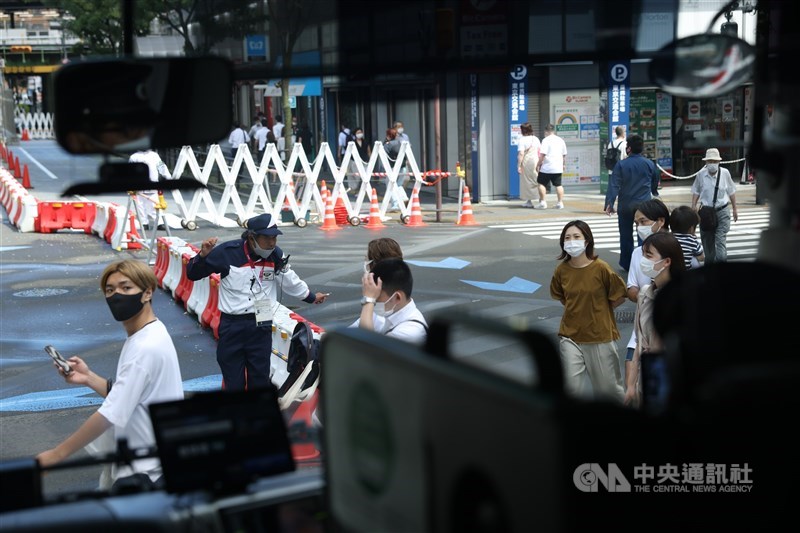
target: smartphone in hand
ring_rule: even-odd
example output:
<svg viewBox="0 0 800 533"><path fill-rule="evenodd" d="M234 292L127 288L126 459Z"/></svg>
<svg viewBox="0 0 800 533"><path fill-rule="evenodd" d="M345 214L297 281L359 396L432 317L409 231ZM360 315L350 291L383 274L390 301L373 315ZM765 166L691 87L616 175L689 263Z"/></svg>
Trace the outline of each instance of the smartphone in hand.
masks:
<svg viewBox="0 0 800 533"><path fill-rule="evenodd" d="M54 361L62 369L65 374L68 374L73 370L69 364L57 350L53 346L47 345L44 349L50 356Z"/></svg>

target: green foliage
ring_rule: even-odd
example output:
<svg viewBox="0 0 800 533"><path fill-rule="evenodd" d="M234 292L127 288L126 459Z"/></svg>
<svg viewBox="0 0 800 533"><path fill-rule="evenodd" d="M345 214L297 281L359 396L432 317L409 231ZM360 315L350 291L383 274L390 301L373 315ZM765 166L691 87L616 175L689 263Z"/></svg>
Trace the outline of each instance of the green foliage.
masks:
<svg viewBox="0 0 800 533"><path fill-rule="evenodd" d="M68 18L64 19L64 29L78 37L82 42L82 48L81 53L99 55L120 55L123 51L123 31L121 5L120 0L51 0L45 3L50 7L69 13L73 19ZM134 19L134 34L139 35L147 34L149 27L149 22L153 17L152 13L145 10L143 5L137 3Z"/></svg>

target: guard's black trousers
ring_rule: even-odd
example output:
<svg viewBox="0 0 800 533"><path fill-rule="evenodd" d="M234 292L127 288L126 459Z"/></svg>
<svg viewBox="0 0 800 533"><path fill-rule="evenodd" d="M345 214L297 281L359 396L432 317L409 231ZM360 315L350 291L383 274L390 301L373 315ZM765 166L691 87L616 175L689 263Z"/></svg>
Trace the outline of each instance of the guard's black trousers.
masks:
<svg viewBox="0 0 800 533"><path fill-rule="evenodd" d="M272 322L268 323L266 327L257 327L254 314L240 315L230 315L223 313L220 318L219 335L217 350L217 360L222 372L224 386L225 390L238 390L259 388L268 386L270 382L270 360L272 348Z"/></svg>

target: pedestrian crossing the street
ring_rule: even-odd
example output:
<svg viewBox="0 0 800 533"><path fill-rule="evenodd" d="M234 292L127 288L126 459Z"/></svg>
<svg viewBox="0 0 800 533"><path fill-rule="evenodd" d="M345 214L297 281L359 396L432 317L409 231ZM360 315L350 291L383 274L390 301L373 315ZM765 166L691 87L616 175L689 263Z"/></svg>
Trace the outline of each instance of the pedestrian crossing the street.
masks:
<svg viewBox="0 0 800 533"><path fill-rule="evenodd" d="M727 236L727 252L729 261L751 261L755 259L761 232L769 226L769 209L744 209L739 211L739 218L737 223L732 221L730 230ZM620 254L617 218L603 215L582 218L590 227L594 237L596 250L606 250L616 254ZM572 219L560 218L559 219L535 220L525 223L495 225L489 226L493 228L558 241L564 225ZM634 228L634 242L637 242Z"/></svg>

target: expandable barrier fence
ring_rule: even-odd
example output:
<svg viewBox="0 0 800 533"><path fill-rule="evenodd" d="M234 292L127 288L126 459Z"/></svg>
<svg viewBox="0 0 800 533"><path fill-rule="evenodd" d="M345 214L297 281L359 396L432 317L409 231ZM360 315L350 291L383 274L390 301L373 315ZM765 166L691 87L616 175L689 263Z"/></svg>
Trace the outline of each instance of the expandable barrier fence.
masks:
<svg viewBox="0 0 800 533"><path fill-rule="evenodd" d="M17 108L15 111L15 116L14 120L16 127L20 134L20 140L41 139L51 139L55 138L52 114L39 112L33 113L24 113Z"/></svg>
<svg viewBox="0 0 800 533"><path fill-rule="evenodd" d="M314 161L309 161L301 144L295 144L287 162L283 162L275 145L268 144L260 162L254 161L247 145L239 145L230 167L219 145L211 145L203 166L200 165L192 148L187 145L181 149L172 172L174 178L181 177L186 170L196 179L206 186L215 168L221 177L224 187L219 201L215 201L207 189L198 189L186 200L180 190L171 191L184 222L195 222L199 217L220 227L235 227L238 220L244 220L263 212L270 213L276 221L288 219L303 227L313 211L321 223L326 209L325 202L316 186L325 170L334 178L329 194L333 205L340 205L346 210L348 222L357 225L369 218L371 179L376 177L386 179L386 191L378 209L383 220L394 202L398 206L402 223L407 222L411 214L411 196L423 186L429 186L453 174L447 171L435 170L421 173L409 144L403 141L395 161L390 160L382 143L376 141L369 161L365 162L359 158L354 142L349 142L340 166L328 143L323 143ZM408 194L398 183L399 177L413 177L412 195ZM240 195L241 181L249 179L252 187L245 201ZM274 199L265 180L280 184ZM281 211L291 211L291 217L281 217ZM347 185L356 185L358 190L349 190ZM348 191L356 197L351 201ZM458 191L464 190L460 182Z"/></svg>

